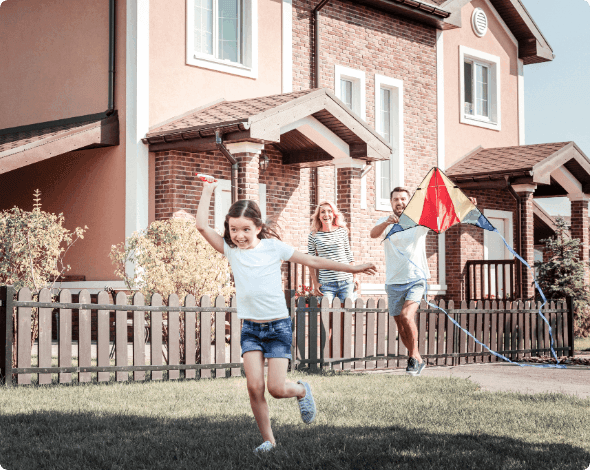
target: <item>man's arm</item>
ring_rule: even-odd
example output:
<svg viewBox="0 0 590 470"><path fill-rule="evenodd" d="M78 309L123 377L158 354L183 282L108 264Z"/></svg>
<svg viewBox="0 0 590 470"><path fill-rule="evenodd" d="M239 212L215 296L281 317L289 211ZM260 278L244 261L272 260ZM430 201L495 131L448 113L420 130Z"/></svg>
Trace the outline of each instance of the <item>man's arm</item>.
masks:
<svg viewBox="0 0 590 470"><path fill-rule="evenodd" d="M388 225L398 223L399 219L395 214L391 214L385 221L381 223L376 225L371 229L370 234L370 238L379 238L384 232Z"/></svg>

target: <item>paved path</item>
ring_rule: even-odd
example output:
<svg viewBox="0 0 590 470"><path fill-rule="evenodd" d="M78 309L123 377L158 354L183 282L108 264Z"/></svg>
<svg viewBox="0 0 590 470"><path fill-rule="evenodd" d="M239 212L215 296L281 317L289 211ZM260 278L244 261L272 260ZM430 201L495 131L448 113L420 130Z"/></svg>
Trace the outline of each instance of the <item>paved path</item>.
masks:
<svg viewBox="0 0 590 470"><path fill-rule="evenodd" d="M517 392L530 394L541 393L562 393L584 398L590 398L590 367L572 365L564 369L529 367L522 367L506 363L495 363L493 364L476 364L451 367L434 366L428 367L422 372L422 377L456 377L470 380L480 385L483 390ZM398 375L405 374L405 370L383 371Z"/></svg>

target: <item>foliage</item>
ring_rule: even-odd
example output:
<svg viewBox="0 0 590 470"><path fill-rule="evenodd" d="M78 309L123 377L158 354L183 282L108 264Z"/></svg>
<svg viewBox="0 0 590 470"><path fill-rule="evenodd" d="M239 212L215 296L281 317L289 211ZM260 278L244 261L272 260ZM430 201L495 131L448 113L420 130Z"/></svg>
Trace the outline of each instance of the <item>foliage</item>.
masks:
<svg viewBox="0 0 590 470"><path fill-rule="evenodd" d="M34 293L38 293L41 289L50 287L60 275L69 270L71 266L63 264L63 259L68 250L78 239L82 239L87 228L78 227L71 232L63 226L65 220L63 214L56 215L41 210L40 192L35 190L35 202L33 211L25 211L17 207L7 211L0 212L0 284L13 285L17 290L23 287L28 287Z"/></svg>
<svg viewBox="0 0 590 470"><path fill-rule="evenodd" d="M295 298L297 299L301 297L305 298L306 302L309 302L310 298L312 295L312 290L310 286L303 285L300 285L298 290L296 290L295 294Z"/></svg>
<svg viewBox="0 0 590 470"><path fill-rule="evenodd" d="M579 259L580 249L589 249L582 246L580 240L570 238L567 234L567 226L563 218L557 218L556 222L557 226L555 236L541 241L545 243L544 254L544 261L535 263L535 267L538 269L537 280L547 299L564 299L571 296L574 300L575 335L584 337L590 334L590 292L584 280L585 274L585 269L588 269L588 264Z"/></svg>

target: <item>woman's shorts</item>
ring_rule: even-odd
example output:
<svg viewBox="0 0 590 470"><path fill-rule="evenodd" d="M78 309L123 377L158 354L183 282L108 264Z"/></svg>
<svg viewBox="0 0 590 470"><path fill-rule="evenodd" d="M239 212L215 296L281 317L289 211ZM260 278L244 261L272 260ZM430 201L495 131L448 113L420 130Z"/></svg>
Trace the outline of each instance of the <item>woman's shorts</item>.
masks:
<svg viewBox="0 0 590 470"><path fill-rule="evenodd" d="M328 282L321 284L320 291L323 295L323 297L327 298L331 304L335 297L338 297L343 304L346 298L351 298L354 302L357 297L356 292L354 292L354 282L350 281L334 281L332 282Z"/></svg>
<svg viewBox="0 0 590 470"><path fill-rule="evenodd" d="M292 322L290 317L282 319L263 323L252 322L244 319L241 334L241 341L242 357L246 352L253 351L262 351L265 358L286 358L291 359L292 333Z"/></svg>
<svg viewBox="0 0 590 470"><path fill-rule="evenodd" d="M404 304L407 300L413 301L419 304L425 292L425 284L424 280L401 285L385 285L388 298L388 307L390 316L396 316L400 315Z"/></svg>

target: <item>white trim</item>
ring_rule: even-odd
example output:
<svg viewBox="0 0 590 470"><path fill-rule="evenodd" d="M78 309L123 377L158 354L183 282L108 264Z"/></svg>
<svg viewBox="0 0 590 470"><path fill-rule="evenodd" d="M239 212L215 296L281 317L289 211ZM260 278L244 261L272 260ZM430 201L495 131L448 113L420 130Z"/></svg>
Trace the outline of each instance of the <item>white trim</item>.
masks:
<svg viewBox="0 0 590 470"><path fill-rule="evenodd" d="M243 19L244 29L245 43L243 47L244 60L245 64L231 62L226 60L222 60L212 56L197 54L194 51L194 0L186 0L186 61L187 65L195 66L212 70L256 79L258 75L258 11L257 4L258 0L245 0L244 7L246 17Z"/></svg>
<svg viewBox="0 0 590 470"><path fill-rule="evenodd" d="M519 139L519 145L525 145L525 106L524 83L524 64L522 59L517 59L518 75L518 117Z"/></svg>
<svg viewBox="0 0 590 470"><path fill-rule="evenodd" d="M486 34L489 28L489 21L487 17L486 13L483 9L478 7L473 10L471 20L472 29L477 36L481 38ZM478 16L482 17L485 21L485 27L482 31L480 28L477 21Z"/></svg>
<svg viewBox="0 0 590 470"><path fill-rule="evenodd" d="M367 209L367 190L366 186L367 174L362 175L364 173L367 166L368 165L364 164L362 169L361 178L361 189L360 187L361 194L361 198L360 205L361 209Z"/></svg>
<svg viewBox="0 0 590 470"><path fill-rule="evenodd" d="M293 81L292 77L293 71L292 30L292 9L293 11L292 0L283 0L282 3L282 93L288 93L293 91Z"/></svg>
<svg viewBox="0 0 590 470"><path fill-rule="evenodd" d="M551 172L551 177L555 179L555 181L567 191L568 196L581 194L583 193L583 189L582 185L574 175L563 166L561 166Z"/></svg>
<svg viewBox="0 0 590 470"><path fill-rule="evenodd" d="M137 0L127 0L126 23L126 89L125 152L126 174L125 215L125 237L131 236L134 232L142 230L148 227L149 214L148 204L149 198L149 153L148 146L141 141L149 129L149 2ZM126 270L129 275L135 268L131 265L127 265Z"/></svg>
<svg viewBox="0 0 590 470"><path fill-rule="evenodd" d="M380 89L385 88L391 90L391 127L390 132L391 138L392 152L390 156L390 173L389 177L390 185L389 191L397 186L403 186L405 177L404 172L404 132L403 109L403 81L398 79L378 74L375 74L375 88L374 92L375 106L375 128L380 135L383 131L379 117L381 111L380 94ZM375 174L375 206L376 210L391 211L391 207L390 200L378 197L381 191L380 184L380 165L376 163Z"/></svg>
<svg viewBox="0 0 590 470"><path fill-rule="evenodd" d="M350 79L353 83L353 111L364 120L366 120L366 103L365 80L365 71L358 70L335 64L334 87L335 94L338 99L341 99L340 84L340 79Z"/></svg>
<svg viewBox="0 0 590 470"><path fill-rule="evenodd" d="M334 158L333 164L349 165L357 160L350 159L350 154L349 145L345 142L328 128L312 116L307 116L285 126L281 127L280 131L281 135L292 130L296 129L306 137L315 143Z"/></svg>
<svg viewBox="0 0 590 470"><path fill-rule="evenodd" d="M223 191L231 193L231 181L226 179L218 179L218 183L214 191L215 195L214 210L214 228L223 235L223 227L226 214L220 202L222 199L222 195Z"/></svg>
<svg viewBox="0 0 590 470"><path fill-rule="evenodd" d="M444 41L443 31L437 30L436 48L437 68L437 165L441 170L445 171L445 111L444 88Z"/></svg>
<svg viewBox="0 0 590 470"><path fill-rule="evenodd" d="M259 207L261 212L262 220L265 221L267 217L266 212L266 184L262 183L258 183L259 189L258 194L259 192Z"/></svg>
<svg viewBox="0 0 590 470"><path fill-rule="evenodd" d="M120 280L105 280L103 281L83 281L61 282L55 284L54 288L56 289L80 290L84 289L88 290L90 294L96 294L105 290L105 287L110 287L116 290L127 290L127 287L124 281Z"/></svg>
<svg viewBox="0 0 590 470"><path fill-rule="evenodd" d="M513 213L510 211L495 210L489 209L484 209L484 216L489 219L490 218L502 219L506 220L505 227L505 238L507 243L511 246L513 246ZM493 236L496 237L497 235L487 230L484 230L484 260L488 260L488 249L490 238L488 238ZM505 259L512 259L514 257L505 246Z"/></svg>
<svg viewBox="0 0 590 470"><path fill-rule="evenodd" d="M504 29L506 33L512 41L517 48L518 48L518 41L510 29L504 21L497 11L490 2L489 0L484 0L490 11L494 16L496 19Z"/></svg>
<svg viewBox="0 0 590 470"><path fill-rule="evenodd" d="M362 298L377 296L381 296L387 298L387 293L385 289L385 284L369 283L362 283L361 286ZM447 290L447 285L441 284L428 284L428 295L445 295Z"/></svg>
<svg viewBox="0 0 590 470"><path fill-rule="evenodd" d="M461 123L498 131L501 130L501 113L500 58L496 56L470 48L460 45L459 48L459 77L460 97L459 110ZM489 67L490 73L489 87L490 91L489 103L490 109L490 116L489 120L483 120L472 116L466 115L464 110L465 94L465 87L464 64L466 58L480 62L484 62ZM473 84L474 89L476 84Z"/></svg>
<svg viewBox="0 0 590 470"><path fill-rule="evenodd" d="M580 193L576 194L568 194L568 196L567 196L571 203L572 202L579 201L586 202L590 201L590 197L587 195L583 193Z"/></svg>
<svg viewBox="0 0 590 470"><path fill-rule="evenodd" d="M537 187L537 184L513 184L512 187L517 193L523 192L527 192L534 193Z"/></svg>
<svg viewBox="0 0 590 470"><path fill-rule="evenodd" d="M247 142L243 142L227 143L225 144L226 148L232 153L246 153L255 154L259 155L264 148L264 144L255 142L249 142L245 141Z"/></svg>

